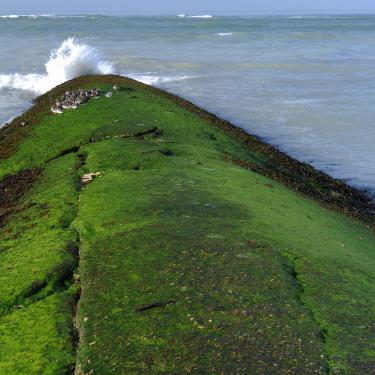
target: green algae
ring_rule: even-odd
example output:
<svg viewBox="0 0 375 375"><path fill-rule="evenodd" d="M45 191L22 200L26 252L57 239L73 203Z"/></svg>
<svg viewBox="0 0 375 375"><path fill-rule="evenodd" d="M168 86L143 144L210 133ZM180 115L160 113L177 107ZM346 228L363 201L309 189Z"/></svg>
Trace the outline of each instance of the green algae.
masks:
<svg viewBox="0 0 375 375"><path fill-rule="evenodd" d="M47 113L45 100L52 100L65 86L58 88L40 100L40 115L27 131L28 137L17 140L17 146L0 165L0 177L35 168L43 169L40 179L22 199L3 229L0 245L1 288L0 351L0 372L63 374L72 367L74 355L72 316L74 298L64 299L76 272L82 292L78 307L77 322L80 338L76 372L80 374L139 373L226 373L367 374L375 367L375 334L372 318L375 304L375 234L362 223L347 218L249 169L274 177L274 173L291 177L290 166L280 165L271 173L269 167L277 158L249 141L237 140L205 115L173 98L133 82L114 77L92 77L69 85L87 84L109 92L112 80L118 80L121 89L114 92L113 97L90 101L88 105L58 116ZM306 182L293 182L303 191L310 185L315 198L328 189L321 175L305 172ZM90 183L80 187L78 177L88 173L101 173ZM356 193L349 192L348 199L355 201ZM79 272L75 252L79 246ZM45 355L46 347L50 348L49 357ZM333 182L332 189L341 188Z"/></svg>
<svg viewBox="0 0 375 375"><path fill-rule="evenodd" d="M0 374L68 374L75 366L73 314L76 288L72 288L69 292L64 292L73 284L73 274L77 264L77 260L70 250L76 246L77 234L69 225L76 215L78 182L77 173L77 159L75 155L69 155L46 164L39 179L20 201L16 212L2 229L0 263Z"/></svg>
<svg viewBox="0 0 375 375"><path fill-rule="evenodd" d="M75 155L70 155L52 162L45 168L38 182L34 187L23 199L19 207L19 211L3 229L0 246L3 250L0 257L0 282L2 286L0 290L0 314L8 311L28 297L39 298L52 291L72 275L76 262L73 256L69 253L68 248L74 244L77 236L75 230L68 227L75 217L77 202L77 188L76 165L77 161Z"/></svg>
<svg viewBox="0 0 375 375"><path fill-rule="evenodd" d="M74 372L75 360L75 348L72 339L74 333L71 319L73 312L72 308L77 291L73 288L68 291L52 295L26 308L21 307L16 311L0 319L0 374L44 374L48 375L59 374L70 374Z"/></svg>
<svg viewBox="0 0 375 375"><path fill-rule="evenodd" d="M81 279L83 288L79 306L79 316L81 339L79 358L80 369L84 373L109 373L110 369L122 373L238 373L270 371L325 372L324 350L319 334L319 327L311 318L308 310L297 301L298 289L282 257L266 246L249 248L246 241L255 238L248 224L250 218L243 208L200 189L202 181L188 181L192 176L182 173L166 174L159 170L158 177L154 176L154 170L113 172L92 183L81 196L80 210L76 223L81 233ZM107 192L110 186L112 194L120 193L124 198L114 201ZM93 215L95 211L106 211L105 215ZM267 255L267 271L263 269ZM143 173L143 178L139 180L138 173ZM98 257L104 261L99 265Z"/></svg>
<svg viewBox="0 0 375 375"><path fill-rule="evenodd" d="M159 143L155 140L116 140L86 146L88 170L101 171L102 176L82 193L77 224L81 232L81 283L93 286L81 295L80 314L82 335L80 360L83 371L105 372L105 368L120 368L125 372L149 372L257 373L262 372L325 373L325 366L335 369L339 364L353 373L372 366L373 358L363 355L363 349L372 347L371 325L366 330L359 327L369 324L375 291L371 284L374 235L360 224L351 222L252 172L231 167L219 160L204 160L201 152L198 164L190 155L162 159L156 154L153 163L143 157L144 151ZM150 312L154 320L136 312L141 307L172 300L176 302L164 309ZM236 332L244 332L245 340L218 327L205 332L210 326L209 321L218 321L217 315ZM116 151L122 141L125 158L123 163L119 163L119 154L115 151L113 162L107 171L102 156L106 155L106 164L110 154L110 143ZM195 318L204 333L189 332L189 318ZM289 254L296 254L306 269L303 273L294 263L289 263ZM130 169L128 153L139 157L137 171ZM356 277L361 286L341 277L342 267L350 278ZM346 337L358 337L355 349ZM368 309L348 309L363 303ZM243 286L235 277L243 273ZM346 325L348 319L355 320L355 326ZM347 258L355 254L357 265ZM249 248L249 242L262 245ZM342 289L333 287L335 279ZM341 315L331 311L334 305ZM105 260L103 264L97 262L98 257ZM101 307L97 291L103 299ZM119 335L115 342L109 338ZM148 159L154 154L146 152ZM205 265L208 256L210 265Z"/></svg>

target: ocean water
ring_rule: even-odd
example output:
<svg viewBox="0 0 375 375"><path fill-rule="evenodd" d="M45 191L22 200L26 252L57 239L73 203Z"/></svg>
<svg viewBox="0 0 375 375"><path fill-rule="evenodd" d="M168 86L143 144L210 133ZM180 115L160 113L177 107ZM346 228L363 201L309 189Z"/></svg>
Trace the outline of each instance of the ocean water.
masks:
<svg viewBox="0 0 375 375"><path fill-rule="evenodd" d="M4 123L30 106L32 98L71 78L88 73L115 73L125 75L168 90L184 97L271 143L287 153L359 188L375 193L375 16L368 15L336 16L270 16L226 17L211 15L177 15L173 17L135 17L88 15L67 16L47 15L5 15L0 15L0 123Z"/></svg>

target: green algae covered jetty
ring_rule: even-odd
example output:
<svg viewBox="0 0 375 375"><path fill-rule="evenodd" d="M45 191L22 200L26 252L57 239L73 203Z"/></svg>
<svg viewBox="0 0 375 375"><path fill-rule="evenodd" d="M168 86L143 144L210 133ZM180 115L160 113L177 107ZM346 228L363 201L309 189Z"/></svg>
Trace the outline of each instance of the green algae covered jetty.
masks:
<svg viewBox="0 0 375 375"><path fill-rule="evenodd" d="M371 201L363 194L293 159L226 122L175 96L132 80L116 76L87 76L65 83L37 99L34 107L0 131L0 374L311 374L375 374L375 237ZM89 89L98 87L103 95L76 109L54 114L50 110L58 98L68 90Z"/></svg>

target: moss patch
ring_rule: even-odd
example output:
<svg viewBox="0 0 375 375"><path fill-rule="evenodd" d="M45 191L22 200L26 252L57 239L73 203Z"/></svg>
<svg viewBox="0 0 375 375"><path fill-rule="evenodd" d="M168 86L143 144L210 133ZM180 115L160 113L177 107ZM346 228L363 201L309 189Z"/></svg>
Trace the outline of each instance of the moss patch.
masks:
<svg viewBox="0 0 375 375"><path fill-rule="evenodd" d="M53 295L26 308L21 308L0 320L0 374L22 374L26 375L33 374L73 374L75 365L75 345L72 339L74 335L72 321L73 307L76 291L73 289L66 292Z"/></svg>

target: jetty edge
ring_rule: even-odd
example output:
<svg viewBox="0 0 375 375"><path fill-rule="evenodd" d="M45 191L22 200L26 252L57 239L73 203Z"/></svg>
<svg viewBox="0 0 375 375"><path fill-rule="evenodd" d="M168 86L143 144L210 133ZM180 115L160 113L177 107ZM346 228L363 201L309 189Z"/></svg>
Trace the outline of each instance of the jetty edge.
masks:
<svg viewBox="0 0 375 375"><path fill-rule="evenodd" d="M224 373L369 374L375 367L375 324L373 320L375 301L375 240L373 207L370 198L304 163L300 163L227 122L169 93L120 76L86 76L65 83L36 99L33 107L0 131L0 374ZM51 107L66 91L99 88L103 95L76 109L57 114L51 113Z"/></svg>

